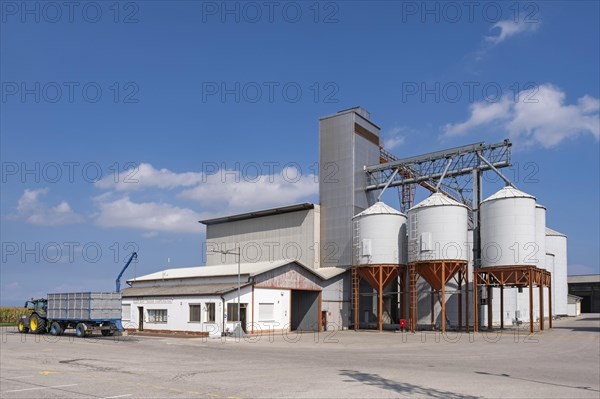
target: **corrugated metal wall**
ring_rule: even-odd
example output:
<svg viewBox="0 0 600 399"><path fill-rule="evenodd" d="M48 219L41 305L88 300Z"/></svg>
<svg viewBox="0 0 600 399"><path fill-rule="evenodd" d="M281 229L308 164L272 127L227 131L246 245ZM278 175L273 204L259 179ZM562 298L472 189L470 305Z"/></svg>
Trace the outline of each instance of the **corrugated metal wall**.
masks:
<svg viewBox="0 0 600 399"><path fill-rule="evenodd" d="M297 259L309 267L318 268L319 262L315 245L319 240L319 207L315 205L315 209L305 210L224 223L207 226L207 248L217 246L221 249L234 249L237 244L241 245L242 255L242 263L273 261L284 259ZM208 266L234 263L234 257L209 252L206 256Z"/></svg>
<svg viewBox="0 0 600 399"><path fill-rule="evenodd" d="M321 266L348 266L353 263L352 242L352 217L366 208L375 201L374 194L365 192L366 178L363 167L379 163L379 128L367 120L368 114L365 110L351 110L320 119L320 158L319 185L321 212Z"/></svg>

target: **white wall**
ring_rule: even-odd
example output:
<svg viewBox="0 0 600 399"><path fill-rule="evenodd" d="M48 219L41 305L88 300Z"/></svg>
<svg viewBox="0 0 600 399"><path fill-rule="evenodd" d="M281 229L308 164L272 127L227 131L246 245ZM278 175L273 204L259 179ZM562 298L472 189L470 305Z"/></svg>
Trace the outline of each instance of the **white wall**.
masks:
<svg viewBox="0 0 600 399"><path fill-rule="evenodd" d="M228 328L232 330L236 324L232 321L223 320L226 312L228 303L237 304L238 295L236 290L223 295L224 303L219 295L209 296L161 297L124 298L122 303L128 314L123 313L123 324L125 328L138 329L138 307L144 307L144 330L161 330L195 332L206 332L214 334L219 334ZM241 289L240 304L246 304L246 328L248 333L262 331L288 331L290 327L290 313L291 291L287 289L275 289L255 288L254 293L254 303L252 303L252 286L246 286ZM261 320L259 310L259 303L272 303L274 307L274 317L269 321ZM148 312L152 309L167 309L167 322L150 322ZM193 322L189 321L190 311L188 307L192 304L201 304L201 322ZM215 322L207 322L206 303L215 303Z"/></svg>
<svg viewBox="0 0 600 399"><path fill-rule="evenodd" d="M291 296L291 291L288 289L277 289L255 288L254 293L254 302L253 313L249 313L249 324L254 320L254 324L249 326L249 332L254 328L254 332L261 331L289 331L291 318L290 314ZM261 303L269 304L273 303L274 307L273 318L268 321L262 318L259 309Z"/></svg>

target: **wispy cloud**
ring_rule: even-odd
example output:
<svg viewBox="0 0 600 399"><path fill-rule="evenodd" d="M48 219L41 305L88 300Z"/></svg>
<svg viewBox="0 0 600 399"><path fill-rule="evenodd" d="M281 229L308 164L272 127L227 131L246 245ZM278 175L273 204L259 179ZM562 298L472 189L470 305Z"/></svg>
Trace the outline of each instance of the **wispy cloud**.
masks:
<svg viewBox="0 0 600 399"><path fill-rule="evenodd" d="M496 45L510 38L526 32L531 32L537 30L539 26L539 21L527 21L526 17L519 18L518 22L513 20L505 20L495 23L490 29L495 35L485 37L485 40L493 45Z"/></svg>
<svg viewBox="0 0 600 399"><path fill-rule="evenodd" d="M383 144L384 148L388 150L392 150L396 149L400 147L405 143L406 139L406 128L398 127L394 127L384 134L384 140Z"/></svg>
<svg viewBox="0 0 600 399"><path fill-rule="evenodd" d="M133 191L151 188L170 189L194 186L202 182L203 174L199 172L192 172L176 173L164 168L158 169L147 163L141 163L140 165L122 172L117 176L107 176L95 183L96 187L103 189L108 189L120 191Z"/></svg>
<svg viewBox="0 0 600 399"><path fill-rule="evenodd" d="M18 220L24 220L28 223L36 225L45 225L47 226L71 224L83 222L84 218L73 210L67 201L61 201L58 205L54 206L46 204L41 201L41 197L46 196L49 191L48 187L34 190L26 189L18 201L17 209L17 213L10 217Z"/></svg>
<svg viewBox="0 0 600 399"><path fill-rule="evenodd" d="M492 125L506 132L513 141L526 145L539 145L548 148L556 146L565 140L584 135L591 135L598 140L600 136L600 101L596 98L586 95L578 99L576 104L565 104L566 94L559 88L551 84L545 84L536 88L520 92L516 100L506 97L495 103L478 102L470 107L470 117L465 121L460 123L448 124L443 128L443 136L448 137L466 135L477 129Z"/></svg>

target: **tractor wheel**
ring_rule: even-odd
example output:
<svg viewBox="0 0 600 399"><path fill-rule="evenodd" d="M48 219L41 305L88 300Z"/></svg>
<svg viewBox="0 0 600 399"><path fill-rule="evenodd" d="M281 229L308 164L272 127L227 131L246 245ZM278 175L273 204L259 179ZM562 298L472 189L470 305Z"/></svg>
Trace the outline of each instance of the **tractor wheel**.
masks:
<svg viewBox="0 0 600 399"><path fill-rule="evenodd" d="M29 327L25 324L25 320L24 319L20 319L18 323L18 329L19 333L28 333L29 331Z"/></svg>
<svg viewBox="0 0 600 399"><path fill-rule="evenodd" d="M64 330L60 324L60 323L56 322L56 321L51 324L50 331L51 335L55 336L59 336L63 334Z"/></svg>
<svg viewBox="0 0 600 399"><path fill-rule="evenodd" d="M88 329L86 324L84 323L78 323L76 326L76 336L80 338L85 338L88 334Z"/></svg>
<svg viewBox="0 0 600 399"><path fill-rule="evenodd" d="M31 332L35 334L40 334L45 332L46 328L46 320L42 318L36 314L32 314L29 325Z"/></svg>

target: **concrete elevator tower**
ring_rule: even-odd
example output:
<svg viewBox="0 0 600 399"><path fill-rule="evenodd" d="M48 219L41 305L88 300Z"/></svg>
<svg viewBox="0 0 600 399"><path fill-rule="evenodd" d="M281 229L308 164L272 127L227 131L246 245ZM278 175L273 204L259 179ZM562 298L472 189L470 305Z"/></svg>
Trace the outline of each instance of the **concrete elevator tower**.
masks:
<svg viewBox="0 0 600 399"><path fill-rule="evenodd" d="M353 264L353 217L375 203L376 192L367 193L365 189L367 181L364 166L378 164L380 159L380 128L370 120L370 113L362 108L354 107L320 119L319 150L319 192L321 209L320 242L321 267L336 266L349 266Z"/></svg>

